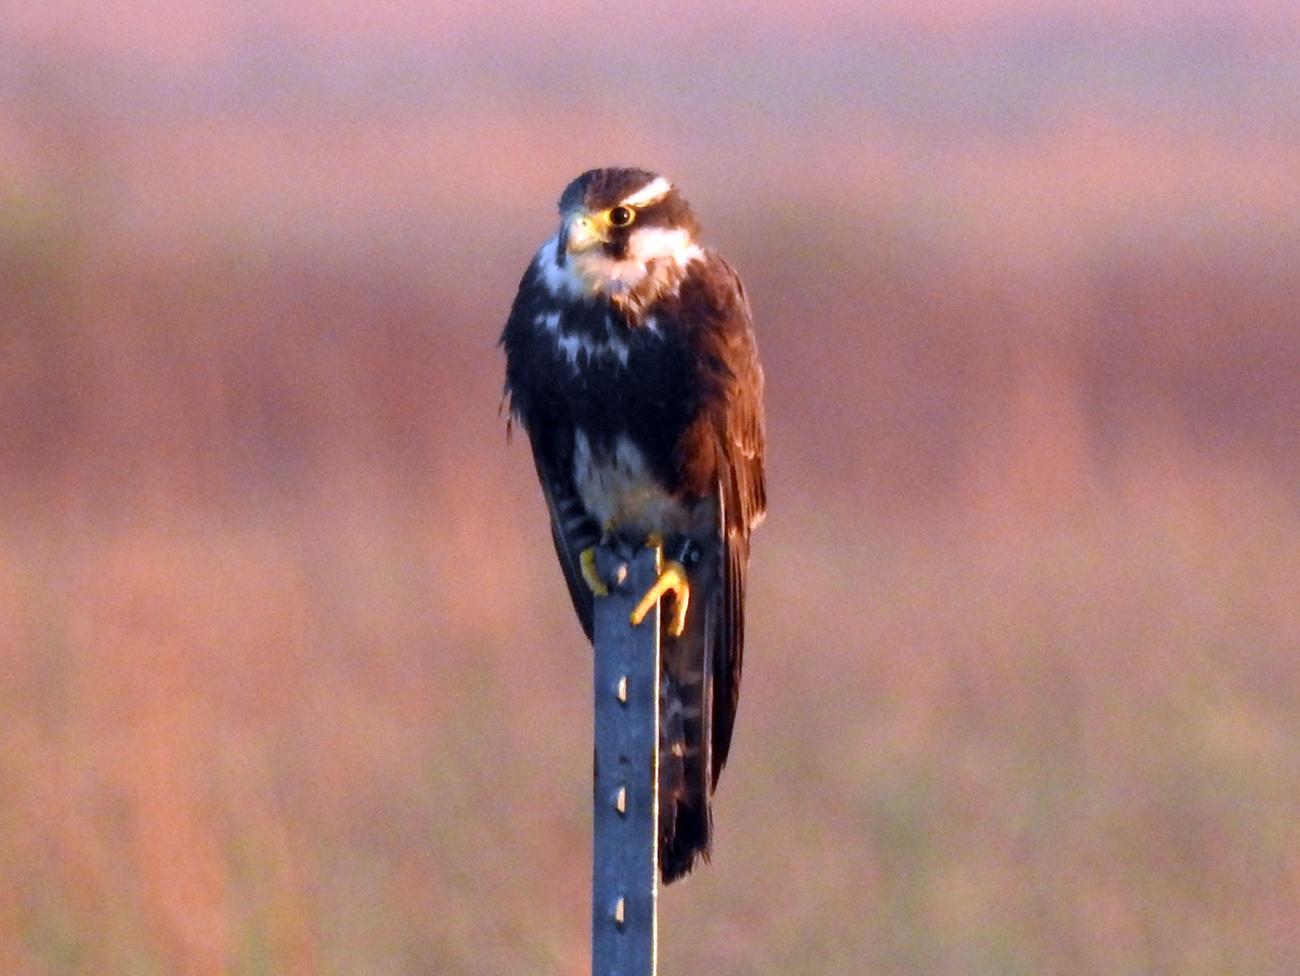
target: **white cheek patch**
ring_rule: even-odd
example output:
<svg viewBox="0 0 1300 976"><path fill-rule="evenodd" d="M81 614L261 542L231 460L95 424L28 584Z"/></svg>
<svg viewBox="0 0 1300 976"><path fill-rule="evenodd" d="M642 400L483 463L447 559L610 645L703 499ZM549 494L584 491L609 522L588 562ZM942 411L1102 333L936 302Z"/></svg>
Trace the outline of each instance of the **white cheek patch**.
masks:
<svg viewBox="0 0 1300 976"><path fill-rule="evenodd" d="M627 256L621 259L612 258L599 247L568 255L563 265L556 261L557 238L552 238L539 250L535 260L544 285L552 296L573 298L588 297L600 293L614 299L626 298L636 292L646 292L642 299L658 297L675 290L688 264L704 257L703 250L691 240L689 233L683 229L650 226L633 230L628 239Z"/></svg>
<svg viewBox="0 0 1300 976"><path fill-rule="evenodd" d="M647 269L643 263L627 259L617 260L608 256L599 248L568 255L563 266L556 261L556 238L552 238L537 252L536 262L544 284L551 296L576 298L590 296L602 291L611 295L624 294L637 286L645 278Z"/></svg>
<svg viewBox="0 0 1300 976"><path fill-rule="evenodd" d="M687 231L680 228L651 227L635 229L628 238L628 259L643 265L651 261L670 260L680 268L684 268L689 262L702 256L702 250L691 239Z"/></svg>

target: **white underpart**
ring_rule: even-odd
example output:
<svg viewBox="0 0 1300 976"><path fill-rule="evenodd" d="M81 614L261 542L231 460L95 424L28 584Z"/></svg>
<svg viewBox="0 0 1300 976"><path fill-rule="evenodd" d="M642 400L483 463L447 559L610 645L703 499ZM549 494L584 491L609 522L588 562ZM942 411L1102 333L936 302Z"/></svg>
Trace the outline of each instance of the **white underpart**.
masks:
<svg viewBox="0 0 1300 976"><path fill-rule="evenodd" d="M534 319L535 324L553 337L557 348L566 359L569 365L576 370L579 364L579 352L585 353L588 361L603 357L617 359L622 366L627 366L629 354L628 344L614 333L614 323L608 315L605 322L607 338L599 339L578 333L569 333L562 328L562 316L560 312L537 314Z"/></svg>
<svg viewBox="0 0 1300 976"><path fill-rule="evenodd" d="M672 189L672 183L660 175L643 187L621 201L622 205L630 207L643 207L651 205L666 196Z"/></svg>
<svg viewBox="0 0 1300 976"><path fill-rule="evenodd" d="M586 509L601 525L612 524L626 532L690 533L700 531L699 521L708 515L703 506L687 506L664 489L654 477L643 454L635 444L620 436L611 455L594 452L587 435L580 429L575 432L574 459L574 482Z"/></svg>

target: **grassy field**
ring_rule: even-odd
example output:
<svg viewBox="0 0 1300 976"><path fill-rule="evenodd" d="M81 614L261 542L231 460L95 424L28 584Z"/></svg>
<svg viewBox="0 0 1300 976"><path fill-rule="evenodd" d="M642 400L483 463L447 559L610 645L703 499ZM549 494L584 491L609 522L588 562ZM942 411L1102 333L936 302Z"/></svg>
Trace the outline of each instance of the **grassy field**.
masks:
<svg viewBox="0 0 1300 976"><path fill-rule="evenodd" d="M1140 30L1115 63L1089 33L952 41L910 33L921 66L880 68L883 94L913 92L916 121L841 97L803 121L816 68L846 86L843 43L810 25L788 80L770 101L734 102L772 149L751 159L735 131L680 124L654 99L647 133L601 101L582 120L614 149L555 134L566 108L552 76L503 103L490 58L414 69L417 87L320 88L339 63L363 76L369 49L345 31L266 80L254 32L219 57L202 46L206 22L185 7L189 32L142 55L118 35L17 29L6 41L0 121L0 972L32 976L586 973L588 966L590 655L570 614L524 443L505 444L496 336L524 262L552 225L551 202L567 177L614 151L673 172L750 284L769 381L772 515L755 542L747 665L735 747L718 796L715 863L661 896L662 971L730 976L1288 976L1300 971L1300 348L1296 333L1300 130L1276 97L1294 51L1243 24L1239 48L1183 36L1195 72ZM936 66L954 64L1024 116L980 116L953 130L933 99L959 87ZM708 122L731 108L702 95L689 104ZM997 88L1005 59L1035 85ZM780 38L733 39L770 54ZM436 98L418 82L459 78Z"/></svg>
<svg viewBox="0 0 1300 976"><path fill-rule="evenodd" d="M1025 525L940 515L875 525L847 505L790 504L765 532L755 571L752 650L740 737L719 798L716 865L663 896L664 970L760 973L1288 973L1297 962L1300 736L1296 673L1300 528L1293 502L1241 473L1210 471L1197 460L1180 471L1125 470L1107 497ZM586 962L588 663L548 560L536 500L479 514L483 497L462 488L433 499L394 498L373 470L342 492L313 477L300 498L243 512L145 506L111 521L67 503L62 517L7 520L3 538L3 856L7 893L0 909L8 971L42 973L583 972Z"/></svg>

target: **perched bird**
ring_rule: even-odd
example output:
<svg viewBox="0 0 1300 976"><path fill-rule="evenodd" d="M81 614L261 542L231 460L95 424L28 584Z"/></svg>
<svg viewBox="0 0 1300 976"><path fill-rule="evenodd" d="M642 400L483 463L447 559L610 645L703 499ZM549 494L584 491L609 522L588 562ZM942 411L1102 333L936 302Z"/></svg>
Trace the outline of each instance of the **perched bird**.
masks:
<svg viewBox="0 0 1300 976"><path fill-rule="evenodd" d="M661 597L670 616L662 643L660 865L665 884L681 877L709 853L712 829L709 802L730 747L741 674L749 536L765 514L763 375L757 356L749 306L740 278L723 258L697 243L698 222L674 185L662 176L636 168L592 169L571 182L559 198L560 228L538 251L525 273L502 336L510 414L528 433L560 564L582 628L591 637L594 596L606 591L595 569L594 549L602 539L614 536L663 550L662 574L631 615L637 625Z"/></svg>

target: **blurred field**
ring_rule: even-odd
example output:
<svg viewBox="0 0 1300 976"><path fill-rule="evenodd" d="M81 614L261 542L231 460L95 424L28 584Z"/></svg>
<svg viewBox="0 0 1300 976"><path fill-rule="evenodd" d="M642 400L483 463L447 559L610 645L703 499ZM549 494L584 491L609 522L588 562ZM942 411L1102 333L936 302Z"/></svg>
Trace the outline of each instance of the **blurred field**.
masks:
<svg viewBox="0 0 1300 976"><path fill-rule="evenodd" d="M609 15L621 46L605 51L597 10L578 3L490 15L396 6L178 4L164 17L67 3L0 8L0 430L0 972L19 974L581 974L588 970L589 661L552 557L526 445L505 443L496 337L523 266L553 225L553 198L583 167L617 161L660 167L678 181L750 285L769 379L772 515L756 540L747 671L733 761L721 783L715 865L661 895L664 973L1281 976L1300 972L1300 206L1300 32L1287 5L1159 4L1153 9L1027 2L886 5L859 17L832 3L744 18L671 4L653 25Z"/></svg>

